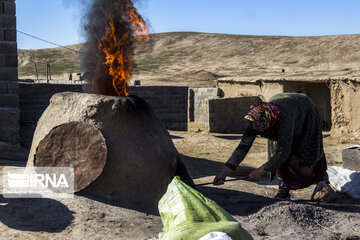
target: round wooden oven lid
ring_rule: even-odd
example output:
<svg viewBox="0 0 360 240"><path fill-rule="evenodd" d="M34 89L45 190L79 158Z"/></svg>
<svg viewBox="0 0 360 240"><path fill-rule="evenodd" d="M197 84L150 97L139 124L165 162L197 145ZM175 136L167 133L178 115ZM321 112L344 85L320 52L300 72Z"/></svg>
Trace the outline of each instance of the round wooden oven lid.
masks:
<svg viewBox="0 0 360 240"><path fill-rule="evenodd" d="M34 166L39 167L74 167L74 191L76 192L81 190L97 179L102 172L106 162L107 156L107 149L105 139L98 128L85 122L70 122L54 127L40 142L36 151L36 159L34 159Z"/></svg>

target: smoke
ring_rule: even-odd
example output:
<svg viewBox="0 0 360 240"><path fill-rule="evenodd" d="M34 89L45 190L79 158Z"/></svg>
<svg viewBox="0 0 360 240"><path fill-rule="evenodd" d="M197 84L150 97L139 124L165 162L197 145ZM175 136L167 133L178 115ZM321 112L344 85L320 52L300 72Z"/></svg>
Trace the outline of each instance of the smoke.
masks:
<svg viewBox="0 0 360 240"><path fill-rule="evenodd" d="M134 70L135 64L132 57L136 40L137 28L140 27L132 22L132 17L129 13L129 9L132 9L134 15L143 21L140 15L135 9L133 0L80 0L82 7L86 4L85 15L82 22L83 28L83 34L86 40L82 50L83 54L81 67L84 71L89 72L87 92L108 95L119 95L119 91L114 89L113 76L109 76L109 67L105 63L108 56L102 48L110 47L115 44L110 42L106 38L111 30L110 25L113 25L113 33L117 42L111 54L120 54L127 57L123 61L111 63L114 65L122 65L121 68L129 72L130 77ZM119 86L127 88L127 83L130 79L120 79L126 82L124 86Z"/></svg>

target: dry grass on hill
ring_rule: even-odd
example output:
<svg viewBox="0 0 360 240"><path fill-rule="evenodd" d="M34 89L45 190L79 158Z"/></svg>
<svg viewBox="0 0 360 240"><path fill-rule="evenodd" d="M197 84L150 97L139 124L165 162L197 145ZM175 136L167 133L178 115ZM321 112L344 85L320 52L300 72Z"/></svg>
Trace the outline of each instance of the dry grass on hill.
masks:
<svg viewBox="0 0 360 240"><path fill-rule="evenodd" d="M217 78L224 76L251 77L337 77L354 77L360 74L360 35L344 35L312 37L253 36L183 32L153 34L151 42L145 46L138 44L135 50L135 57L137 64L137 71L133 79L141 79L143 85L159 84L164 85L186 85L194 87L205 87L214 86ZM51 63L53 76L68 72L80 72L79 54L60 48L38 50L19 50L19 77L35 76L34 65L31 57L33 53L39 65L44 76L46 67L40 67L47 63ZM81 50L81 44L68 46L77 50ZM280 72L285 68L285 73Z"/></svg>

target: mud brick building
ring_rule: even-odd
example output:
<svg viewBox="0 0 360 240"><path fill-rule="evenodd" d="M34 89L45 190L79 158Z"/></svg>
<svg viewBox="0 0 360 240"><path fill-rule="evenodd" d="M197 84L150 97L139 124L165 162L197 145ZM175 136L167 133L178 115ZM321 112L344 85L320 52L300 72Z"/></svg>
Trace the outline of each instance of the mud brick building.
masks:
<svg viewBox="0 0 360 240"><path fill-rule="evenodd" d="M240 78L223 78L218 80L217 85L221 90L225 98L230 98L248 96L257 96L264 101L268 101L275 94L286 92L295 92L304 93L311 97L317 108L324 130L330 131L332 136L338 136L350 139L360 139L360 110L359 106L360 102L360 80L356 78L348 79L350 78L299 78L277 79L255 78L251 80L246 79Z"/></svg>
<svg viewBox="0 0 360 240"><path fill-rule="evenodd" d="M18 84L17 55L17 42L16 25L15 4L15 0L0 0L0 158L11 158L12 155L20 150L19 129L19 122L20 114L19 107Z"/></svg>

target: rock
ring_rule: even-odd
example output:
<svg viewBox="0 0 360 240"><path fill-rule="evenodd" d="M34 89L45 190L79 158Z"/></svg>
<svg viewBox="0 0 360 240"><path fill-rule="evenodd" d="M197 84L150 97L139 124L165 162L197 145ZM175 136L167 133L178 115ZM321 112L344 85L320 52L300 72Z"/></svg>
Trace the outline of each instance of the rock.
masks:
<svg viewBox="0 0 360 240"><path fill-rule="evenodd" d="M356 171L360 171L360 145L355 145L344 149L342 152L342 159L344 168L345 168Z"/></svg>
<svg viewBox="0 0 360 240"><path fill-rule="evenodd" d="M175 175L179 155L173 144L169 134L156 117L147 103L143 100L136 96L124 97L114 97L90 94L65 92L54 95L51 99L50 104L39 120L35 132L28 160L27 166L33 166L35 153L40 141L56 126L74 121L87 123L96 127L100 130L105 139L108 152L105 166L100 176L86 188L85 192L98 196L127 203L157 206L157 202L166 191L167 186Z"/></svg>

